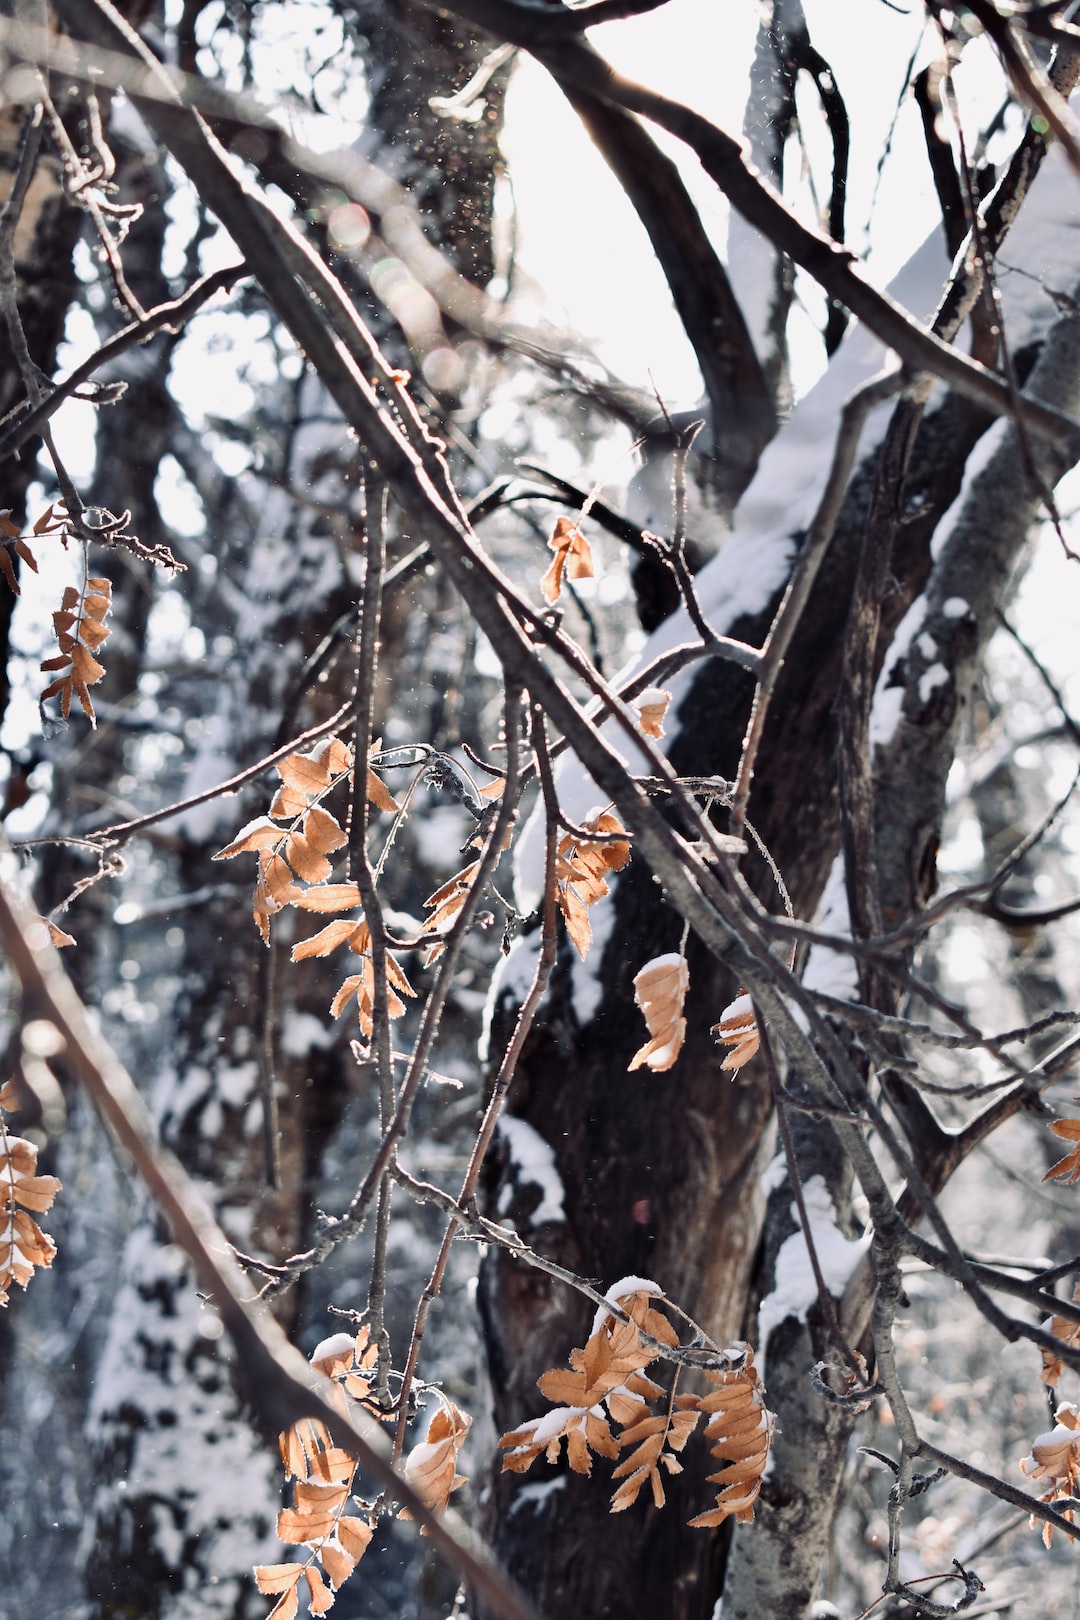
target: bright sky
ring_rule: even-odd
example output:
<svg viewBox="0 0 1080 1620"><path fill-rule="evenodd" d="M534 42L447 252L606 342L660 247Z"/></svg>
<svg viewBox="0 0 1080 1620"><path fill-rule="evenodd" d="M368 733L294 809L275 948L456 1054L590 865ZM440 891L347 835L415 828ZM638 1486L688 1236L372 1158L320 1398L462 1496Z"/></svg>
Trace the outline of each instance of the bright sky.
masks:
<svg viewBox="0 0 1080 1620"><path fill-rule="evenodd" d="M549 313L592 339L605 362L622 378L648 388L648 371L673 404L692 404L701 388L694 362L631 207L546 72L526 58L519 62L510 94L504 147L512 171L522 240L521 260L551 298ZM848 240L861 252L868 246L864 228L873 208L871 268L886 284L937 218L937 206L914 103L905 97L876 198L877 167L905 82L910 58L922 40L920 67L933 47L918 6L903 14L877 0L804 0L811 39L832 67L852 121L852 148L848 200ZM735 135L741 130L758 17L755 0L670 0L652 14L592 30L593 42L621 71L694 107ZM986 51L970 46L957 78L962 107L973 131L997 109L999 79L986 71ZM684 160L684 174L722 254L727 247L728 205L693 159ZM803 103L804 129L823 183L830 160L825 130L811 93ZM801 384L808 386L820 364L820 350L807 324ZM659 131L658 140L681 159L685 149Z"/></svg>

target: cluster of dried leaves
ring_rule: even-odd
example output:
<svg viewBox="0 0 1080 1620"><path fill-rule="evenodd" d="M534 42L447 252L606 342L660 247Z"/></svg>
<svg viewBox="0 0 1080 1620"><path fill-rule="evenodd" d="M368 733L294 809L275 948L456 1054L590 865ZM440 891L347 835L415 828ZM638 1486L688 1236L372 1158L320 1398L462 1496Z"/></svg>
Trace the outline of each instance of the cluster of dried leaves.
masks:
<svg viewBox="0 0 1080 1620"><path fill-rule="evenodd" d="M54 633L60 650L57 655L42 661L41 669L46 672L59 672L41 694L41 702L59 694L63 718L68 719L73 695L77 695L83 710L93 727L97 717L87 689L104 678L105 668L94 655L107 638L110 632L105 620L111 609L111 583L106 577L86 576L81 589L71 586L65 588L60 609L53 613Z"/></svg>
<svg viewBox="0 0 1080 1620"><path fill-rule="evenodd" d="M331 1002L331 1015L336 1017L355 996L361 1030L367 1037L372 1033L375 986L370 929L362 914L359 887L354 881L329 882L334 870L331 856L348 846L349 834L321 802L333 791L353 782L353 752L345 742L335 737L318 743L311 752L288 755L276 767L282 783L267 814L245 824L235 839L213 857L218 861L249 852L258 853L258 871L253 896L253 916L264 943L269 944L271 917L287 906L319 914L353 911L359 915L340 917L292 948L292 960L323 957L344 943L360 961L358 972L348 976ZM389 1016L399 1018L406 1008L402 998L416 995L397 960L387 952L387 991ZM367 799L378 810L397 811L397 803L374 771L368 770Z"/></svg>
<svg viewBox="0 0 1080 1620"><path fill-rule="evenodd" d="M1050 1481L1049 1488L1039 1499L1046 1504L1075 1499L1080 1482L1080 1412L1073 1403L1063 1402L1057 1406L1055 1427L1035 1440L1030 1454L1020 1462L1020 1468L1029 1479ZM1031 1518L1032 1528L1040 1525L1045 1546L1049 1548L1052 1543L1054 1525ZM1075 1510L1069 1506L1062 1508L1063 1517L1071 1523L1075 1522Z"/></svg>
<svg viewBox="0 0 1080 1620"><path fill-rule="evenodd" d="M15 1110L18 1105L13 1084L7 1081L0 1089L0 1201L4 1226L0 1233L0 1306L7 1306L11 1284L18 1283L24 1290L37 1267L50 1267L57 1250L52 1238L42 1230L29 1212L44 1213L51 1207L61 1184L57 1177L37 1174L37 1146L8 1132L3 1112Z"/></svg>
<svg viewBox="0 0 1080 1620"><path fill-rule="evenodd" d="M606 810L593 812L584 822L580 832L566 834L558 845L556 875L556 901L564 919L569 937L584 961L592 942L592 930L588 913L591 906L610 893L606 875L621 871L630 859L629 835L616 816Z"/></svg>
<svg viewBox="0 0 1080 1620"><path fill-rule="evenodd" d="M1056 1503L1074 1499L1080 1487L1080 1413L1073 1403L1059 1402L1055 1410L1055 1428L1035 1438L1029 1455L1020 1461L1021 1470L1029 1479L1050 1481L1049 1488L1040 1499L1045 1503ZM1067 1184L1080 1183L1080 1118L1064 1118L1050 1122L1049 1129L1058 1137L1075 1145L1043 1175L1043 1181L1057 1179ZM1042 1325L1066 1346L1075 1349L1080 1343L1080 1325L1064 1316L1055 1315ZM1051 1389L1055 1388L1065 1368L1063 1360L1051 1351L1043 1349L1041 1378ZM1052 1543L1054 1526L1033 1516L1030 1522L1032 1528L1040 1528L1047 1549ZM1070 1523L1075 1522L1075 1513L1072 1507L1062 1506L1062 1515ZM1080 1302L1079 1283L1074 1290L1074 1299Z"/></svg>
<svg viewBox="0 0 1080 1620"><path fill-rule="evenodd" d="M20 588L11 557L11 552L34 571L38 572L38 565L33 553L18 527L12 520L10 508L0 511L0 572L15 595L20 595ZM36 536L46 531L54 511L51 506L35 523L33 532Z"/></svg>
<svg viewBox="0 0 1080 1620"><path fill-rule="evenodd" d="M727 1369L703 1369L709 1392L677 1394L677 1380L668 1393L645 1373L658 1357L658 1346L676 1346L679 1338L667 1316L650 1302L668 1303L657 1285L644 1279L626 1279L609 1291L608 1300L625 1314L625 1320L610 1310L599 1309L587 1345L571 1352L569 1369L550 1369L537 1382L542 1394L557 1405L500 1438L504 1469L524 1473L540 1455L556 1464L563 1440L571 1469L590 1475L594 1453L619 1462L611 1477L620 1482L612 1495L611 1512L622 1512L633 1504L647 1482L657 1508L665 1505L664 1475L683 1472L679 1455L705 1413L712 1454L726 1464L708 1480L720 1486L715 1507L689 1521L697 1527L712 1527L732 1516L743 1522L752 1521L774 1429L749 1345L739 1343L726 1349ZM651 1410L662 1399L662 1411Z"/></svg>
<svg viewBox="0 0 1080 1620"><path fill-rule="evenodd" d="M279 1442L287 1480L294 1480L292 1505L278 1512L277 1533L284 1543L308 1548L307 1559L255 1567L259 1592L278 1599L266 1620L292 1620L298 1610L301 1581L306 1583L310 1613L323 1614L333 1606L337 1593L365 1553L374 1534L376 1515L373 1505L356 1500L353 1493L358 1461L348 1451L334 1445L326 1428L316 1420L306 1420L281 1434ZM387 1419L371 1391L378 1352L365 1325L354 1335L339 1333L321 1342L311 1357L312 1366L324 1379L323 1393L343 1413L360 1408L376 1419ZM472 1421L446 1401L430 1423L426 1440L415 1447L406 1464L405 1475L421 1499L436 1512L444 1509L451 1492L465 1482L456 1472L457 1456ZM346 1511L354 1504L360 1512Z"/></svg>

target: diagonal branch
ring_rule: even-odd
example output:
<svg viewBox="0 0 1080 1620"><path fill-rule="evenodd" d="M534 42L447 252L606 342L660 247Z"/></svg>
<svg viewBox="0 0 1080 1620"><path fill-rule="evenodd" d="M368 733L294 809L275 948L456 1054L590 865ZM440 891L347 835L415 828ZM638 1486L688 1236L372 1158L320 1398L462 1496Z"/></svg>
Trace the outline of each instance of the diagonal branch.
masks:
<svg viewBox="0 0 1080 1620"><path fill-rule="evenodd" d="M590 93L652 121L680 139L695 153L705 170L742 216L779 250L790 257L902 359L903 365L914 373L929 372L996 415L1014 415L1010 390L1000 378L933 334L891 298L871 285L854 253L798 220L746 159L741 143L692 109L621 75L585 42L576 39L549 46L537 46L529 28L522 25L522 9L517 0L454 0L446 9L511 42L531 50L559 82ZM1032 401L1024 394L1023 417L1029 430L1074 453L1080 448L1080 424L1058 411Z"/></svg>
<svg viewBox="0 0 1080 1620"><path fill-rule="evenodd" d="M64 1042L65 1060L89 1094L94 1105L136 1167L179 1243L191 1260L200 1285L210 1293L235 1346L248 1398L268 1433L275 1433L306 1417L321 1420L337 1444L350 1451L411 1514L462 1575L481 1590L504 1620L538 1620L535 1612L495 1566L479 1539L452 1513L437 1517L391 1463L389 1440L360 1411L347 1418L309 1387L311 1367L289 1342L269 1310L251 1300L229 1244L199 1192L179 1164L158 1142L147 1108L130 1075L92 1024L43 927L4 883L0 882L0 941L26 1001L58 1031Z"/></svg>

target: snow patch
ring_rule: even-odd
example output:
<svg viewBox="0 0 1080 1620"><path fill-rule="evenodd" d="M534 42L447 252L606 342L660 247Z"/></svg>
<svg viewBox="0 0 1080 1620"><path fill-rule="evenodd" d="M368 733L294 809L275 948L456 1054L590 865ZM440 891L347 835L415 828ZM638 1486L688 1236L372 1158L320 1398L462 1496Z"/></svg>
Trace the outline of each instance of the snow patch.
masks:
<svg viewBox="0 0 1080 1620"><path fill-rule="evenodd" d="M890 685L897 677L897 667L906 656L918 629L926 618L926 599L921 595L912 604L896 629L887 655L878 678L869 719L869 740L871 748L886 747L891 743L902 716L904 689L902 680Z"/></svg>
<svg viewBox="0 0 1080 1620"><path fill-rule="evenodd" d="M535 1227L547 1223L565 1222L564 1187L557 1170L554 1152L540 1134L527 1121L504 1113L498 1121L497 1131L506 1143L516 1185L536 1185L542 1190L540 1205L530 1214L530 1224ZM503 1214L513 1197L513 1186L505 1185L499 1195L498 1213Z"/></svg>
<svg viewBox="0 0 1080 1620"><path fill-rule="evenodd" d="M806 989L850 1001L857 999L858 980L855 961L850 955L816 945L811 947L802 981ZM845 861L841 852L834 860L815 918L815 929L845 938L850 938L850 921L847 902Z"/></svg>
<svg viewBox="0 0 1080 1620"><path fill-rule="evenodd" d="M253 1060L232 1066L222 1065L215 1073L216 1088L219 1096L228 1106L238 1108L246 1104L256 1087L258 1079L258 1065Z"/></svg>
<svg viewBox="0 0 1080 1620"><path fill-rule="evenodd" d="M652 1280L632 1275L628 1275L615 1282L606 1292L604 1298L608 1303L618 1305L626 1297L637 1292L643 1292L656 1297L662 1296L663 1292L659 1285ZM595 1334L609 1313L599 1306L594 1315L591 1333Z"/></svg>
<svg viewBox="0 0 1080 1620"><path fill-rule="evenodd" d="M491 977L482 1019L481 1035L478 1045L478 1056L481 1063L487 1064L490 1054L491 1028L496 1010L505 998L520 1006L534 982L540 947L540 932L531 935L518 937L505 957L500 958Z"/></svg>
<svg viewBox="0 0 1080 1620"><path fill-rule="evenodd" d="M777 1255L774 1290L762 1301L758 1318L760 1352L759 1364L765 1354L772 1331L790 1317L802 1322L817 1298L817 1288L804 1234L801 1228L785 1241ZM829 1293L836 1297L842 1293L857 1261L869 1246L869 1236L851 1242L836 1228L833 1202L823 1176L813 1176L804 1184L803 1195L815 1249ZM797 1205L791 1205L793 1219L799 1220Z"/></svg>
<svg viewBox="0 0 1080 1620"><path fill-rule="evenodd" d="M331 1045L334 1039L334 1032L313 1015L293 1009L289 1009L281 1031L280 1048L284 1055L294 1058L305 1058L312 1049L323 1049Z"/></svg>
<svg viewBox="0 0 1080 1620"><path fill-rule="evenodd" d="M766 1199L773 1190L783 1185L787 1175L787 1158L784 1152L780 1151L770 1162L761 1176L759 1184L763 1195Z"/></svg>
<svg viewBox="0 0 1080 1620"><path fill-rule="evenodd" d="M936 527L931 543L931 556L935 562L941 557L964 510L973 485L997 452L1010 427L1008 419L1002 418L992 424L973 449L967 460L961 486L956 497ZM1009 339L1015 346L1017 339L1013 336Z"/></svg>
<svg viewBox="0 0 1080 1620"><path fill-rule="evenodd" d="M929 702L934 692L950 683L951 677L945 665L940 662L936 662L923 672L919 680L919 694L920 702L925 705Z"/></svg>
<svg viewBox="0 0 1080 1620"><path fill-rule="evenodd" d="M615 921L615 910L610 895L606 903L591 909L592 943L588 957L583 960L575 952L571 976L571 993L574 1012L581 1027L588 1024L594 1016L602 999L604 987L600 972L604 950L611 936Z"/></svg>
<svg viewBox="0 0 1080 1620"><path fill-rule="evenodd" d="M549 1498L566 1487L566 1476L560 1476L553 1479L541 1482L530 1482L522 1485L510 1506L508 1517L513 1517L515 1513L523 1509L530 1509L537 1512L543 1511Z"/></svg>

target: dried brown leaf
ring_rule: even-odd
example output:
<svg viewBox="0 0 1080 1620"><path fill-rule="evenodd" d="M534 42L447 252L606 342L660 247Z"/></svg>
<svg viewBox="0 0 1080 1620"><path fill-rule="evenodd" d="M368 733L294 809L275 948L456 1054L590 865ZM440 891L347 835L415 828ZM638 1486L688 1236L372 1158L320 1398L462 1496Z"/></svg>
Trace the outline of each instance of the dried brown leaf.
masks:
<svg viewBox="0 0 1080 1620"><path fill-rule="evenodd" d="M111 582L105 578L88 577L81 592L72 585L64 589L61 608L53 614L54 633L60 650L60 655L41 661L41 669L46 672L61 671L57 679L50 683L39 696L42 703L52 696L60 695L62 717L68 719L73 695L77 697L92 726L96 724L96 717L88 689L105 675L104 667L94 658L90 649L101 645L110 633L104 621L111 607Z"/></svg>
<svg viewBox="0 0 1080 1620"><path fill-rule="evenodd" d="M412 1449L406 1461L404 1471L406 1478L426 1505L438 1513L446 1508L450 1494L466 1481L456 1473L457 1456L467 1436L472 1420L451 1402L447 1402L432 1418L425 1440ZM399 1516L404 1519L412 1518L408 1510L402 1510Z"/></svg>
<svg viewBox="0 0 1080 1620"><path fill-rule="evenodd" d="M564 515L557 518L553 532L548 544L555 555L541 582L541 592L548 604L554 604L560 595L564 577L574 580L595 577L590 546L581 530L573 520Z"/></svg>
<svg viewBox="0 0 1080 1620"><path fill-rule="evenodd" d="M234 839L211 858L215 861L229 859L243 853L272 847L281 842L283 830L267 817L262 816L251 820L239 831Z"/></svg>
<svg viewBox="0 0 1080 1620"><path fill-rule="evenodd" d="M331 1533L335 1524L335 1514L329 1510L321 1512L311 1509L301 1511L288 1507L280 1510L277 1519L277 1534L280 1540L288 1544L309 1544L320 1540Z"/></svg>
<svg viewBox="0 0 1080 1620"><path fill-rule="evenodd" d="M1061 1316L1056 1315L1043 1324L1044 1329L1073 1349L1080 1347L1080 1324ZM1041 1352L1043 1367L1041 1377L1043 1382L1052 1387L1056 1385L1065 1367L1063 1360L1051 1351L1042 1347ZM1080 1284L1074 1291L1074 1300L1080 1301Z"/></svg>
<svg viewBox="0 0 1080 1620"><path fill-rule="evenodd" d="M725 1008L718 1023L712 1026L711 1033L718 1042L733 1048L721 1064L721 1070L734 1072L742 1068L757 1053L760 1043L760 1036L756 1025L752 1000L747 991L741 990L736 999Z"/></svg>
<svg viewBox="0 0 1080 1620"><path fill-rule="evenodd" d="M361 904L360 893L357 884L352 882L325 884L303 891L293 902L298 908L318 913L326 913L356 908Z"/></svg>
<svg viewBox="0 0 1080 1620"><path fill-rule="evenodd" d="M1050 1123L1049 1128L1053 1133L1063 1139L1077 1144L1074 1148L1048 1170L1042 1180L1059 1179L1068 1184L1080 1181L1080 1119L1072 1118L1063 1118ZM1080 1103L1080 1098L1073 1098L1075 1102Z"/></svg>
<svg viewBox="0 0 1080 1620"><path fill-rule="evenodd" d="M342 1549L327 1541L321 1548L319 1554L323 1567L334 1588L339 1588L354 1570L357 1561Z"/></svg>
<svg viewBox="0 0 1080 1620"><path fill-rule="evenodd" d="M744 1364L727 1371L706 1370L705 1377L715 1388L698 1402L701 1410L711 1414L705 1432L713 1455L728 1465L708 1477L711 1483L722 1485L714 1508L689 1520L692 1527L712 1528L731 1516L744 1523L751 1521L767 1463L774 1426L774 1418L764 1405L764 1394L749 1346L743 1346Z"/></svg>
<svg viewBox="0 0 1080 1620"><path fill-rule="evenodd" d="M305 1566L299 1563L282 1563L255 1567L254 1572L259 1591L265 1595L275 1595L295 1586Z"/></svg>
<svg viewBox="0 0 1080 1620"><path fill-rule="evenodd" d="M636 698L632 700L632 706L637 712L641 729L644 734L656 739L662 738L664 734L664 720L671 701L671 693L660 688L653 687L645 690Z"/></svg>
<svg viewBox="0 0 1080 1620"><path fill-rule="evenodd" d="M634 976L635 1000L644 1015L650 1039L634 1056L628 1066L629 1072L646 1065L655 1072L667 1071L675 1064L685 1038L686 1022L682 1012L689 984L688 964L681 953L667 953L651 960Z"/></svg>
<svg viewBox="0 0 1080 1620"><path fill-rule="evenodd" d="M365 1519L354 1516L343 1516L339 1519L337 1532L338 1538L347 1553L357 1561L362 1557L371 1541L374 1531L372 1525Z"/></svg>
<svg viewBox="0 0 1080 1620"><path fill-rule="evenodd" d="M334 1595L326 1584L319 1569L314 1565L309 1565L303 1574L309 1589L309 1611L317 1615L325 1613L334 1605Z"/></svg>

